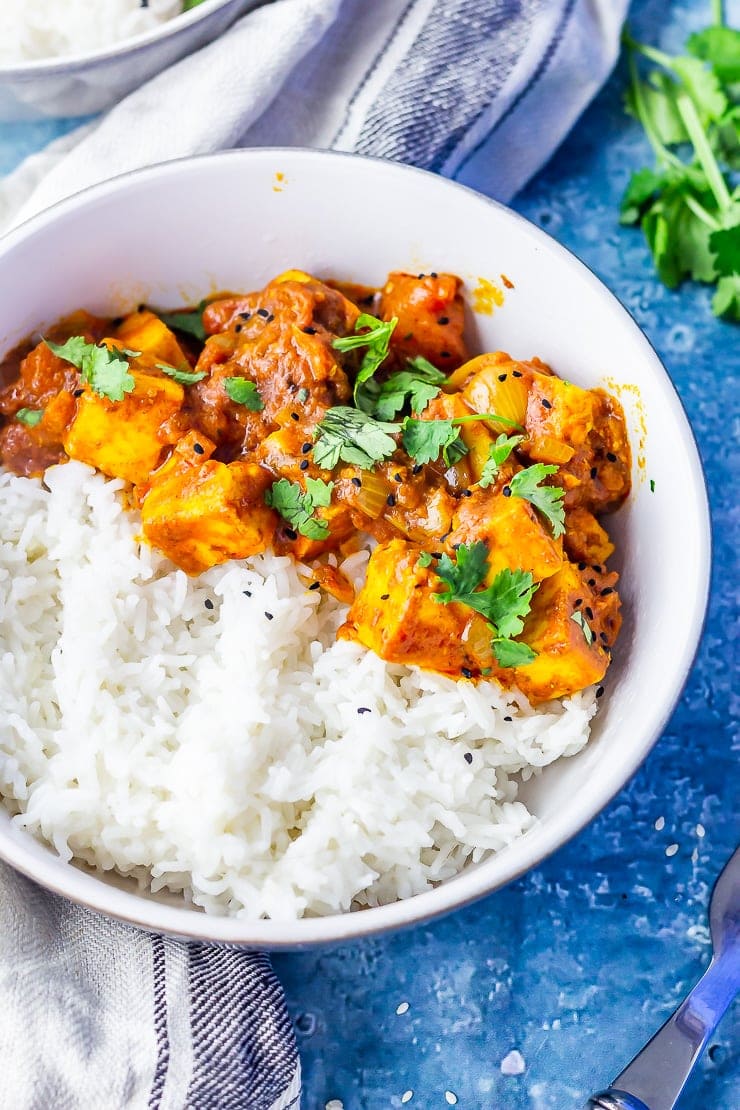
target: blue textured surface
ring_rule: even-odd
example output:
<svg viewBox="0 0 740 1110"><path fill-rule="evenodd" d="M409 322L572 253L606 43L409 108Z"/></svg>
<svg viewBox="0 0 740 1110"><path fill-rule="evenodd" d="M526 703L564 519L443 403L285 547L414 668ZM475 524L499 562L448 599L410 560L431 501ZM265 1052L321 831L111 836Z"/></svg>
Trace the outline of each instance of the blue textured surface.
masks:
<svg viewBox="0 0 740 1110"><path fill-rule="evenodd" d="M377 1110L404 1105L430 1110L456 1104L469 1110L576 1110L590 1092L606 1084L667 1016L707 965L710 952L705 910L712 881L738 840L737 699L731 688L738 616L733 590L738 544L736 497L738 469L728 457L728 430L738 409L732 370L737 370L738 331L710 316L708 291L690 285L672 294L657 284L640 234L616 226L617 201L629 173L649 156L639 128L621 112L622 72L618 72L549 165L516 201L515 207L578 254L619 296L651 338L678 388L697 435L708 478L714 525L714 578L708 623L689 683L663 737L638 774L593 825L534 872L478 904L425 928L349 946L274 958L294 1016L304 1068L307 1110L321 1110L334 1098L347 1110ZM682 1110L740 1110L739 1006L726 1017L681 1102ZM708 2L636 0L631 19L639 37L674 48L705 19ZM42 124L0 130L0 173L65 129L64 125ZM515 1048L524 1060L522 1075L502 1075L501 1060Z"/></svg>

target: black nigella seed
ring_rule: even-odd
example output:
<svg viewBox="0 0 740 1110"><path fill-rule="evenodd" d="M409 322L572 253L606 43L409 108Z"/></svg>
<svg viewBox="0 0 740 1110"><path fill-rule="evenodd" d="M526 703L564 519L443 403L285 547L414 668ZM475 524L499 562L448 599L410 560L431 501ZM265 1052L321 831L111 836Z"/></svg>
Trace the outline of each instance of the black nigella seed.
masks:
<svg viewBox="0 0 740 1110"><path fill-rule="evenodd" d="M441 536L440 537L440 541L441 543L445 543L451 533L449 531Z"/></svg>
<svg viewBox="0 0 740 1110"><path fill-rule="evenodd" d="M362 298L359 303L366 305L372 305L375 299L375 293L370 293Z"/></svg>
<svg viewBox="0 0 740 1110"><path fill-rule="evenodd" d="M597 581L593 578L589 578L591 579L588 579L588 583L589 587L595 587Z"/></svg>
<svg viewBox="0 0 740 1110"><path fill-rule="evenodd" d="M498 376L499 383L500 382L505 382L507 378L507 375L508 374L504 373Z"/></svg>
<svg viewBox="0 0 740 1110"><path fill-rule="evenodd" d="M386 499L386 502L389 507L394 507L396 503L396 499L393 494L389 494Z"/></svg>
<svg viewBox="0 0 740 1110"><path fill-rule="evenodd" d="M247 590L243 590L242 593L243 591L244 596L249 597L253 596L252 595L251 591Z"/></svg>
<svg viewBox="0 0 740 1110"><path fill-rule="evenodd" d="M265 611L264 615L269 621L273 620L273 614L269 612Z"/></svg>
<svg viewBox="0 0 740 1110"><path fill-rule="evenodd" d="M77 398L83 395L84 391L84 389L78 389L74 391L74 397Z"/></svg>
<svg viewBox="0 0 740 1110"><path fill-rule="evenodd" d="M552 406L551 402L546 399L543 398L541 401L542 406L546 409L551 410Z"/></svg>
<svg viewBox="0 0 740 1110"><path fill-rule="evenodd" d="M599 686L596 691L596 698L599 698L603 696L604 692L604 688L603 686Z"/></svg>
<svg viewBox="0 0 740 1110"><path fill-rule="evenodd" d="M306 442L302 445L301 450L302 454L308 454L312 449L313 445L309 442Z"/></svg>
<svg viewBox="0 0 740 1110"><path fill-rule="evenodd" d="M614 587L606 587L600 591L602 597L608 596L614 592Z"/></svg>
<svg viewBox="0 0 740 1110"><path fill-rule="evenodd" d="M463 497L471 497L473 492L469 489L463 489L461 492Z"/></svg>
<svg viewBox="0 0 740 1110"><path fill-rule="evenodd" d="M577 598L574 603L574 608L578 608L582 605L583 599L581 598Z"/></svg>
<svg viewBox="0 0 740 1110"><path fill-rule="evenodd" d="M438 275L437 272L432 271L431 273L430 271L430 276L435 279L439 276Z"/></svg>
<svg viewBox="0 0 740 1110"><path fill-rule="evenodd" d="M504 716L503 720L510 723L513 721L513 717L509 716Z"/></svg>
<svg viewBox="0 0 740 1110"><path fill-rule="evenodd" d="M512 376L517 378L521 378L523 376L521 371L515 370L513 371L512 372Z"/></svg>
<svg viewBox="0 0 740 1110"><path fill-rule="evenodd" d="M452 545L453 550L456 551L460 548L461 544L460 543L456 543Z"/></svg>
<svg viewBox="0 0 740 1110"><path fill-rule="evenodd" d="M303 330L305 334L314 335L316 334L316 328L309 326L303 329Z"/></svg>
<svg viewBox="0 0 740 1110"><path fill-rule="evenodd" d="M258 315L263 318L267 318L270 314L269 314L268 310L267 310L263 308L259 308L257 311L257 315Z"/></svg>
<svg viewBox="0 0 740 1110"><path fill-rule="evenodd" d="M300 462L299 467L301 471L303 471L307 470L310 464L308 460L306 459L305 459Z"/></svg>
<svg viewBox="0 0 740 1110"><path fill-rule="evenodd" d="M274 320L275 318L274 314L270 313L266 318L266 322L270 322Z"/></svg>
<svg viewBox="0 0 740 1110"><path fill-rule="evenodd" d="M440 316L437 321L440 326L445 326L449 324L449 317L445 316Z"/></svg>
<svg viewBox="0 0 740 1110"><path fill-rule="evenodd" d="M586 616L589 620L593 620L594 616L592 609L588 606L586 606L584 611L585 611Z"/></svg>
<svg viewBox="0 0 740 1110"><path fill-rule="evenodd" d="M601 639L603 643L607 644L608 642L608 636L603 630L600 634L600 639Z"/></svg>
<svg viewBox="0 0 740 1110"><path fill-rule="evenodd" d="M297 421L299 421L300 417L298 413L294 412L293 411L290 415L292 420Z"/></svg>
<svg viewBox="0 0 740 1110"><path fill-rule="evenodd" d="M235 324L235 332L241 332L242 328L242 326L241 324L237 324L236 326Z"/></svg>
<svg viewBox="0 0 740 1110"><path fill-rule="evenodd" d="M442 558L443 553L439 552L433 552L432 554L431 552L431 557L438 560Z"/></svg>
<svg viewBox="0 0 740 1110"><path fill-rule="evenodd" d="M193 445L193 449L196 454L200 455L204 454L204 448L200 443L196 443Z"/></svg>
<svg viewBox="0 0 740 1110"><path fill-rule="evenodd" d="M508 486L504 486L502 492L504 497L510 497L511 495L511 490L509 486L507 485Z"/></svg>
<svg viewBox="0 0 740 1110"><path fill-rule="evenodd" d="M464 759L468 764L472 764L473 760L473 756L471 752L468 752L464 753Z"/></svg>
<svg viewBox="0 0 740 1110"><path fill-rule="evenodd" d="M592 467L590 471L590 475L591 479L595 479L597 476L598 471L596 467Z"/></svg>
<svg viewBox="0 0 740 1110"><path fill-rule="evenodd" d="M239 313L239 317L243 320L248 320L252 317L250 312L241 312L243 313Z"/></svg>
<svg viewBox="0 0 740 1110"><path fill-rule="evenodd" d="M137 311L140 313L145 311L146 309L146 305L142 303L137 306Z"/></svg>
<svg viewBox="0 0 740 1110"><path fill-rule="evenodd" d="M214 610L214 602L209 598L205 598L204 605L207 610Z"/></svg>
<svg viewBox="0 0 740 1110"><path fill-rule="evenodd" d="M444 350L440 352L441 357L445 358L449 358L450 356L450 352L445 350Z"/></svg>
<svg viewBox="0 0 740 1110"><path fill-rule="evenodd" d="M403 479L401 475L399 474L395 474L394 477L394 481L397 483L401 483Z"/></svg>
<svg viewBox="0 0 740 1110"><path fill-rule="evenodd" d="M371 709L367 707L358 707L357 711L358 715L362 715L371 712Z"/></svg>
<svg viewBox="0 0 740 1110"><path fill-rule="evenodd" d="M592 568L595 572L600 574L603 573L603 567L599 565L595 564L591 566L593 567Z"/></svg>
<svg viewBox="0 0 740 1110"><path fill-rule="evenodd" d="M316 581L315 581L307 588L310 590L316 590L320 588L320 582Z"/></svg>
<svg viewBox="0 0 740 1110"><path fill-rule="evenodd" d="M388 600L390 596L391 595L387 593L380 596L381 601L382 600Z"/></svg>
<svg viewBox="0 0 740 1110"><path fill-rule="evenodd" d="M293 528L286 527L284 530L285 536L289 539L293 541L297 539L298 534Z"/></svg>
<svg viewBox="0 0 740 1110"><path fill-rule="evenodd" d="M360 487L362 486L362 481L360 477L354 476L351 480L352 484L359 488Z"/></svg>
<svg viewBox="0 0 740 1110"><path fill-rule="evenodd" d="M584 562L579 562L578 565L578 570L583 572L586 568L587 564Z"/></svg>
<svg viewBox="0 0 740 1110"><path fill-rule="evenodd" d="M417 475L421 472L423 468L423 464L415 464L412 469L412 474Z"/></svg>
<svg viewBox="0 0 740 1110"><path fill-rule="evenodd" d="M461 673L464 677L468 679L472 678L472 671L465 667L461 667Z"/></svg>
<svg viewBox="0 0 740 1110"><path fill-rule="evenodd" d="M606 456L607 460L613 463L617 461L617 456L612 452L607 452Z"/></svg>

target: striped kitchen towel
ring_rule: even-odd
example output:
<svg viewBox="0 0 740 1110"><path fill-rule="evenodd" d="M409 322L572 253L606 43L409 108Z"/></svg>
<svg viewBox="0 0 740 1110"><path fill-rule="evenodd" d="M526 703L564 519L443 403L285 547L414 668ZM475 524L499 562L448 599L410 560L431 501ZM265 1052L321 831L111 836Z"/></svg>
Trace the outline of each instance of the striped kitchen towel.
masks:
<svg viewBox="0 0 740 1110"><path fill-rule="evenodd" d="M334 148L403 161L448 175L507 201L550 156L605 79L615 61L627 0L276 0L243 17L225 36L151 80L102 118L70 133L27 161L0 184L0 226L12 224L89 185L150 163L240 145L303 145ZM21 1110L271 1110L293 1110L300 1101L300 1067L282 992L264 955L155 938L63 902L0 865L0 1106Z"/></svg>

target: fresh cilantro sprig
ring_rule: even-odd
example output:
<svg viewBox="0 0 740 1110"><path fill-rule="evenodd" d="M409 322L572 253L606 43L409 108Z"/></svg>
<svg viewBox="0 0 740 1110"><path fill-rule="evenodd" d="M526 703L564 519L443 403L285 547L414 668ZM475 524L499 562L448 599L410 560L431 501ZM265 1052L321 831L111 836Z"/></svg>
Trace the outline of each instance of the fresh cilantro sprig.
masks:
<svg viewBox="0 0 740 1110"><path fill-rule="evenodd" d="M224 378L224 388L227 395L232 402L242 405L253 412L261 412L264 408L264 403L260 395L256 384L243 377L236 376Z"/></svg>
<svg viewBox="0 0 740 1110"><path fill-rule="evenodd" d="M22 407L15 414L16 420L28 427L34 427L39 424L44 414L44 409L38 410Z"/></svg>
<svg viewBox="0 0 740 1110"><path fill-rule="evenodd" d="M508 488L511 495L527 500L546 517L551 527L553 535L556 539L565 532L564 490L560 487L541 485L545 478L557 472L558 466L537 463L516 473L505 488L504 494Z"/></svg>
<svg viewBox="0 0 740 1110"><path fill-rule="evenodd" d="M372 470L375 464L391 457L397 446L392 436L400 430L398 425L376 420L357 409L346 406L335 406L327 411L323 419L316 429L313 458L316 465L329 470L333 469L340 460L367 470Z"/></svg>
<svg viewBox="0 0 740 1110"><path fill-rule="evenodd" d="M494 482L498 475L502 464L508 459L514 449L524 440L525 436L508 436L502 432L489 449L489 457L485 464L478 483L481 488L487 488Z"/></svg>
<svg viewBox="0 0 740 1110"><path fill-rule="evenodd" d="M418 463L424 464L435 460L441 455L448 467L467 454L468 449L457 431L459 425L475 421L493 421L517 428L522 427L510 420L493 413L483 413L448 419L428 420L417 420L409 416L402 423L402 443L405 451Z"/></svg>
<svg viewBox="0 0 740 1110"><path fill-rule="evenodd" d="M357 392L357 403L361 408L380 420L392 420L408 403L414 415L421 413L431 401L439 394L441 386L446 379L446 374L438 369L422 355L407 359L406 369L393 373L383 382L369 381Z"/></svg>
<svg viewBox="0 0 740 1110"><path fill-rule="evenodd" d="M314 516L316 508L329 506L334 483L307 477L305 492L299 483L280 478L266 491L264 497L265 503L276 510L295 530L312 540L323 540L330 534L328 521Z"/></svg>
<svg viewBox="0 0 740 1110"><path fill-rule="evenodd" d="M689 37L686 54L673 56L625 36L631 81L627 96L628 109L641 123L655 154L656 168L644 168L633 174L622 199L621 223L641 225L661 281L671 289L687 278L717 286L712 303L714 314L740 321L740 187L733 185L732 175L740 168L740 32L724 25L721 3L715 3L715 24ZM656 66L643 80L638 70L637 58L641 56Z"/></svg>
<svg viewBox="0 0 740 1110"><path fill-rule="evenodd" d="M202 300L194 310L167 313L154 310L159 319L167 326L172 329L191 335L199 341L204 342L207 336L203 323L202 314L207 304L207 300Z"/></svg>
<svg viewBox="0 0 740 1110"><path fill-rule="evenodd" d="M157 368L178 383L184 385L188 385L195 384L204 379L207 374L203 371L194 371L192 372L184 371L162 363L156 363Z"/></svg>
<svg viewBox="0 0 740 1110"><path fill-rule="evenodd" d="M398 322L396 316L389 321L383 321L367 313L360 313L355 324L355 334L349 336L336 338L331 345L336 349L345 352L363 347L367 347L354 384L354 398L357 405L361 386L372 377L388 355L391 336Z"/></svg>
<svg viewBox="0 0 740 1110"><path fill-rule="evenodd" d="M454 560L445 554L437 561L423 551L418 561L422 566L430 567L447 587L434 595L437 603L457 602L473 609L485 618L490 628L492 648L500 667L527 665L537 654L527 645L514 639L522 632L525 618L531 608L531 600L538 587L531 573L519 570L502 569L487 588L479 589L489 571L488 550L484 541L478 541L469 546L462 543L456 551Z"/></svg>
<svg viewBox="0 0 740 1110"><path fill-rule="evenodd" d="M54 354L75 366L80 372L81 380L90 386L94 392L113 401L119 402L135 388L135 380L129 371L128 357L120 350L88 342L81 336L73 336L60 345L48 340L43 340Z"/></svg>

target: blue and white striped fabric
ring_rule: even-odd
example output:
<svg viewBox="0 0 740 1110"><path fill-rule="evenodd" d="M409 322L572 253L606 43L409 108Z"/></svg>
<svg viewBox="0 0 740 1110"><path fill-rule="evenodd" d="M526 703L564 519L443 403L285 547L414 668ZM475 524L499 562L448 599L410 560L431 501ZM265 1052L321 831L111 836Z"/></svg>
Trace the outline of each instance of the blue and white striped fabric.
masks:
<svg viewBox="0 0 740 1110"><path fill-rule="evenodd" d="M244 17L226 36L151 81L98 121L63 138L0 183L0 225L13 223L86 186L119 173L162 160L239 145L303 145L343 149L408 162L451 176L507 201L550 156L604 80L615 61L627 0L324 0L276 0ZM151 937L65 904L0 866L0 1058L3 1064L1 1104L17 1110L119 1110L294 1110L300 1102L300 1067L282 993L266 956Z"/></svg>

